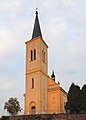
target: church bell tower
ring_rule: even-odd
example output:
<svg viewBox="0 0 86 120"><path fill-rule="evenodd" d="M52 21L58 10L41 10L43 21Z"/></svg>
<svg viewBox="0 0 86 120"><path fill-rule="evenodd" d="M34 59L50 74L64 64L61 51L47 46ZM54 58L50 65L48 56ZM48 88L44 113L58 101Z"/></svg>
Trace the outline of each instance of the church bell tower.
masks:
<svg viewBox="0 0 86 120"><path fill-rule="evenodd" d="M43 39L40 27L38 16L38 11L36 11L36 14L34 26L33 30L32 39L25 42L26 46L26 75L25 73L26 77L25 89L24 102L24 113L27 114L33 114L46 113L47 111L47 95L48 85L47 81L48 77L48 47L44 40Z"/></svg>

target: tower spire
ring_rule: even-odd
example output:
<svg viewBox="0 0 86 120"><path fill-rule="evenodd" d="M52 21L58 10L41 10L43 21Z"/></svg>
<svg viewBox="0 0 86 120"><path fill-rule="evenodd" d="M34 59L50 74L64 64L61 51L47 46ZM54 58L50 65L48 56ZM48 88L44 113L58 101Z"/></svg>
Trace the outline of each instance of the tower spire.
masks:
<svg viewBox="0 0 86 120"><path fill-rule="evenodd" d="M55 77L54 70L52 70L52 74L51 77L55 82Z"/></svg>
<svg viewBox="0 0 86 120"><path fill-rule="evenodd" d="M42 39L42 36L40 26L38 16L38 12L36 8L36 14L34 26L32 37L32 39L40 36Z"/></svg>

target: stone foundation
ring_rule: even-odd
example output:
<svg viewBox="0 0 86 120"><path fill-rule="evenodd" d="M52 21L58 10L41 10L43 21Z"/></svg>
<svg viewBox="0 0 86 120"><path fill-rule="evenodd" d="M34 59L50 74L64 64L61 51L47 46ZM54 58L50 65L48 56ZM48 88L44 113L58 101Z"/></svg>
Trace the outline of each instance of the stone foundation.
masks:
<svg viewBox="0 0 86 120"><path fill-rule="evenodd" d="M86 120L86 114L39 114L37 115L23 115L11 117L7 117L3 116L2 119L3 120Z"/></svg>

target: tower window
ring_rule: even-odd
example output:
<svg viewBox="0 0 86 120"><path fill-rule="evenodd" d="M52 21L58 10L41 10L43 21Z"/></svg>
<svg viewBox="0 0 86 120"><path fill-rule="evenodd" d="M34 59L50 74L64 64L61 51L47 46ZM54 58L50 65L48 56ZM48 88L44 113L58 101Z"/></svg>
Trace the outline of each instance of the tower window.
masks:
<svg viewBox="0 0 86 120"><path fill-rule="evenodd" d="M45 64L46 62L46 55L44 50L42 50L42 60Z"/></svg>
<svg viewBox="0 0 86 120"><path fill-rule="evenodd" d="M31 62L33 59L33 51L31 49Z"/></svg>
<svg viewBox="0 0 86 120"><path fill-rule="evenodd" d="M36 60L36 49L34 49L34 60Z"/></svg>
<svg viewBox="0 0 86 120"><path fill-rule="evenodd" d="M36 49L32 50L30 52L30 59L31 61L36 60Z"/></svg>
<svg viewBox="0 0 86 120"><path fill-rule="evenodd" d="M45 61L45 51L44 53L44 63Z"/></svg>
<svg viewBox="0 0 86 120"><path fill-rule="evenodd" d="M32 90L34 87L34 78L32 78Z"/></svg>
<svg viewBox="0 0 86 120"><path fill-rule="evenodd" d="M42 51L42 62L43 60L43 49Z"/></svg>

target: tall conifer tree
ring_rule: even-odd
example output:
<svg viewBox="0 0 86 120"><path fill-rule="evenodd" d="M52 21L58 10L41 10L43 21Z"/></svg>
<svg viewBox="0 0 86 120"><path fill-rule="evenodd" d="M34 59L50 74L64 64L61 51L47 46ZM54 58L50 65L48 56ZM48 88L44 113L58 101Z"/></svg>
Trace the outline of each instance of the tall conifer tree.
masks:
<svg viewBox="0 0 86 120"><path fill-rule="evenodd" d="M73 82L72 85L70 87L70 89L69 89L67 98L68 102L67 102L65 107L66 111L69 111L71 113L79 113L80 111L80 101L79 103L80 95L80 87L79 86L74 84Z"/></svg>
<svg viewBox="0 0 86 120"><path fill-rule="evenodd" d="M82 113L86 113L86 85L84 85L81 90L80 102L81 110Z"/></svg>

